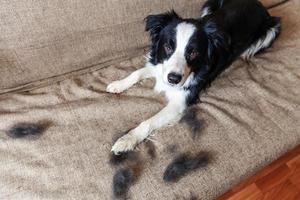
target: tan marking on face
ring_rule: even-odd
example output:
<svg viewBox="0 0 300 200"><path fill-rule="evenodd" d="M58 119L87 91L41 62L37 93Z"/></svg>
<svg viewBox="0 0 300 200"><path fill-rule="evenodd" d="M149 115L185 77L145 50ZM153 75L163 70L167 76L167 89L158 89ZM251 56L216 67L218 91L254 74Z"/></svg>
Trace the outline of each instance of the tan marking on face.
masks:
<svg viewBox="0 0 300 200"><path fill-rule="evenodd" d="M191 72L191 68L187 65L186 64L184 68L183 81L183 85L189 76Z"/></svg>

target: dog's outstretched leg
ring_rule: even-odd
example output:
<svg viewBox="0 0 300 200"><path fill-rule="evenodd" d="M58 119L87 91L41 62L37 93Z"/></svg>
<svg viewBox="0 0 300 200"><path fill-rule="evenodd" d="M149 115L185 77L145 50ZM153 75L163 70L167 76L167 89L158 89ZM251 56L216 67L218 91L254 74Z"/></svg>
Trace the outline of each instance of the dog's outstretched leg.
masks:
<svg viewBox="0 0 300 200"><path fill-rule="evenodd" d="M184 91L177 91L170 95L173 96L165 108L164 108L158 113L149 119L143 122L137 127L124 136L117 140L117 142L113 145L112 150L113 154L118 154L124 152L133 150L137 145L148 137L151 133L151 132L164 126L170 124L172 124L179 121L183 114L186 107L185 97L186 95Z"/></svg>
<svg viewBox="0 0 300 200"><path fill-rule="evenodd" d="M145 67L135 71L132 73L127 77L121 80L115 81L113 82L107 86L106 91L110 93L120 93L134 85L136 83L143 79L149 78L154 76L154 70L155 70L154 66L147 66Z"/></svg>

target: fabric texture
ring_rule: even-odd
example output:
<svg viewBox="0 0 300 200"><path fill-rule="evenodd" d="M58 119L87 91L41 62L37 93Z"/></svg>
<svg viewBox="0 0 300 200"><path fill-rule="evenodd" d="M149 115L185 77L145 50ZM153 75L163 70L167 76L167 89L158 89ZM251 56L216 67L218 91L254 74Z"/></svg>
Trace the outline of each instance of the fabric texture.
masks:
<svg viewBox="0 0 300 200"><path fill-rule="evenodd" d="M63 16L54 28L39 18L32 19L32 23L44 24L45 28L33 32L23 20L28 22L36 8L50 7L56 4L64 7L64 11L57 9L57 16L68 12L73 19L82 20L76 24L70 24L69 29L79 30L84 27L94 30L99 30L94 25L109 19L92 18L86 21L80 18L85 15L93 16L91 6L96 4L99 9L109 1L77 3L78 10L63 1L31 1L9 0L5 10L0 6L2 18L9 12L24 13L23 17L0 20L3 34L9 25L9 20L19 20L22 26L18 27L11 21L11 29L0 36L1 54L7 55L6 60L1 57L1 81L2 93L0 97L0 199L24 200L53 199L113 199L112 188L113 176L120 167L110 164L110 150L114 140L120 135L156 113L166 104L163 95L152 92L153 80L143 81L121 95L112 95L105 92L106 85L110 82L124 77L144 64L144 58L138 55L123 61L97 65L101 60L103 54L119 57L119 51L142 48L147 40L139 35L143 33L143 25L136 26L131 33L135 40L127 38L126 34L119 44L106 51L101 50L108 47L98 38L105 34L96 31L67 35L61 27L66 23ZM200 199L214 199L240 181L263 167L300 143L300 47L299 1L291 0L291 2L271 10L273 15L282 17L282 33L271 49L247 62L238 60L215 81L210 88L201 95L201 103L194 107L198 128L197 135L193 135L193 125L183 122L155 131L150 140L139 145L138 156L139 176L127 193L132 200L149 199L187 199L194 195ZM167 184L163 180L163 173L167 166L179 152L198 152L207 151L211 156L209 164L204 168L188 174L176 183ZM128 18L132 13L135 19L143 17L157 7L157 12L174 5L179 10L190 8L186 13L192 15L199 10L194 1L165 1L161 3L157 1L142 1L146 6L138 5L141 1L132 1L132 5L142 8L144 13L127 12L129 8L114 0L109 2L125 10ZM20 123L43 123L47 125L42 134L36 137L12 138L7 135L10 128ZM90 72L79 75L63 76L65 80L56 83L46 82L47 86L37 88L28 90L26 83L81 69L91 65L97 66ZM51 30L64 32L57 39L49 37ZM24 86L22 91L6 93L8 88L14 88L19 85ZM41 16L47 15L47 9L38 9ZM22 35L31 35L25 40L20 39ZM34 43L29 38L43 42ZM33 7L26 7L31 2ZM115 14L119 17L116 23L123 18ZM95 38L87 43L88 38ZM9 46L10 51L2 46ZM47 29L47 34L42 33Z"/></svg>
<svg viewBox="0 0 300 200"><path fill-rule="evenodd" d="M185 17L196 17L200 15L200 10L203 0L190 0L186 1L178 0L167 0L163 1L157 0L104 0L92 1L70 0L59 1L59 0L5 0L0 2L0 10L1 16L0 25L1 29L0 34L0 74L4 77L0 81L0 92L5 92L21 88L39 85L47 79L51 81L57 81L59 75L79 70L93 67L98 69L117 59L124 59L135 55L148 45L148 38L144 30L144 26L143 19L149 14L160 13L175 8L178 13Z"/></svg>
<svg viewBox="0 0 300 200"><path fill-rule="evenodd" d="M21 89L27 89L59 81L69 76L71 72L74 74L84 73L105 67L117 61L135 56L141 52L148 44L148 38L144 30L144 26L143 19L149 14L161 13L174 8L178 13L184 17L198 17L201 6L205 0L166 0L162 1L158 0L105 0L91 1L69 0L60 1L56 0L4 0L0 2L0 11L1 15L0 26L0 73L2 77L0 81L0 94ZM266 5L272 4L281 0L264 0Z"/></svg>

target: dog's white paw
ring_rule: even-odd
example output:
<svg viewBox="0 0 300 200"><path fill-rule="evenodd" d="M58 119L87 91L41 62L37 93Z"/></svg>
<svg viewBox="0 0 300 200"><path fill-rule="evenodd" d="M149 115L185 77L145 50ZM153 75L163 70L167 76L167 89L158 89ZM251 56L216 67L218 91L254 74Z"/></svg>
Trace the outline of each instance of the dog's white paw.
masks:
<svg viewBox="0 0 300 200"><path fill-rule="evenodd" d="M115 155L117 155L123 152L126 152L134 150L138 143L138 138L135 136L129 133L125 135L117 140L113 146L111 150Z"/></svg>
<svg viewBox="0 0 300 200"><path fill-rule="evenodd" d="M106 91L110 93L120 93L127 89L127 88L126 84L121 81L115 81L113 82L107 86Z"/></svg>

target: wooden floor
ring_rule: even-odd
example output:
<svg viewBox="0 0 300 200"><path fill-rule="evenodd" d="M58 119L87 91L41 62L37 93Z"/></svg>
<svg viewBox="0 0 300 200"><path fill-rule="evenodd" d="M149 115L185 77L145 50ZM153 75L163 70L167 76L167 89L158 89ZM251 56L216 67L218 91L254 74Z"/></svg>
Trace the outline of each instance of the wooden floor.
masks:
<svg viewBox="0 0 300 200"><path fill-rule="evenodd" d="M300 146L299 146L293 150L286 155L282 157L253 176L247 179L217 199L218 200L300 200Z"/></svg>

